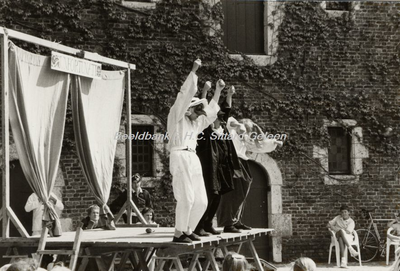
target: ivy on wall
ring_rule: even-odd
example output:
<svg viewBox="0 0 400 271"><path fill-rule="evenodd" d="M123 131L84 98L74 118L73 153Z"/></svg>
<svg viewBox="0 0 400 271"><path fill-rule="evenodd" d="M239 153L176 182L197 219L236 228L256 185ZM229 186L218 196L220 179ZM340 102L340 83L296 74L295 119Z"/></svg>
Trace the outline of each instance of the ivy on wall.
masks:
<svg viewBox="0 0 400 271"><path fill-rule="evenodd" d="M398 158L400 149L399 121L400 115L399 107L396 103L395 92L400 80L400 57L395 50L389 57L378 54L372 49L379 41L379 33L370 33L354 22L355 10L348 12L339 17L330 17L317 2L300 2L281 4L285 16L279 30L278 60L275 64L265 67L257 66L243 54L243 62L229 58L229 51L221 40L222 30L218 26L224 22L221 3L212 6L202 0L164 0L152 11L137 11L122 7L117 1L103 0L46 1L34 0L7 0L0 3L0 13L3 24L7 27L16 29L71 46L97 52L103 55L136 64L137 68L132 77L132 100L134 113L148 113L158 116L166 125L166 116L180 86L190 69L194 59L201 58L204 65L198 72L201 86L207 79L215 82L221 77L230 84L234 84L239 91L234 100L235 114L256 119L271 133L290 133L284 148L271 154L280 161L296 154L308 155L311 145L327 146L329 142L327 131L321 127L324 120L355 119L366 135L364 143L369 150L389 157ZM399 25L399 13L390 12L383 28L396 35ZM171 195L170 176L168 172L160 183L160 190L156 193L158 200L165 200L166 195ZM378 12L392 4L376 3L366 6L371 12ZM69 133L64 140L73 146L73 133ZM22 44L37 52L46 53L45 49ZM391 136L386 135L389 127L393 129ZM355 71L364 75L359 78ZM351 78L344 81L337 78ZM357 34L361 39L352 38ZM167 156L164 160L167 169ZM215 34L209 35L211 29Z"/></svg>

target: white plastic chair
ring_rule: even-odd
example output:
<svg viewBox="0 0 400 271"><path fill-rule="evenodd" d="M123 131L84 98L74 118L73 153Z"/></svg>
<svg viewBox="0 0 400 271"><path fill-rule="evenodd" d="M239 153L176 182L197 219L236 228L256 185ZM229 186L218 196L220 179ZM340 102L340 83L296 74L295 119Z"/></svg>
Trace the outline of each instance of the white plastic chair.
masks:
<svg viewBox="0 0 400 271"><path fill-rule="evenodd" d="M328 264L330 264L331 260L332 248L335 247L335 250L337 267L340 267L340 246L335 234L332 230L329 229L331 236L331 242L329 252ZM357 233L354 229L352 233L354 237L354 240L350 242L351 247L352 246L356 246L356 250L359 254L358 257L359 265L362 266L361 257L361 253L359 243L359 238ZM348 260L348 249L346 249L345 257L346 259L346 263Z"/></svg>
<svg viewBox="0 0 400 271"><path fill-rule="evenodd" d="M386 265L389 265L389 260L390 246L395 246L395 251L399 248L400 244L400 240L396 241L394 241L389 237L394 236L391 233L391 232L393 229L391 226L387 231L386 251ZM399 255L395 253L395 259L396 261L399 257Z"/></svg>
<svg viewBox="0 0 400 271"><path fill-rule="evenodd" d="M339 242L338 242L334 232L330 229L328 229L331 235L331 241L329 251L328 265L329 264L331 263L331 256L333 247L335 247L336 263L338 268L339 266L340 268L340 251Z"/></svg>

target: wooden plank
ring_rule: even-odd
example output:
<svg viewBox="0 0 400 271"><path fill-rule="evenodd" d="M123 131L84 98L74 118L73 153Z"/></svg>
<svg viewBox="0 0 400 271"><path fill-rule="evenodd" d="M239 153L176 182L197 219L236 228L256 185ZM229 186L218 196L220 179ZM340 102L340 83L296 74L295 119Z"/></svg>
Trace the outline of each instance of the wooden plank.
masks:
<svg viewBox="0 0 400 271"><path fill-rule="evenodd" d="M159 260L158 263L158 265L156 264L156 267L155 271L159 271L163 270L166 260L162 259L158 259L157 257L154 259L156 259L156 263L157 263L157 260Z"/></svg>
<svg viewBox="0 0 400 271"><path fill-rule="evenodd" d="M2 184L2 238L8 238L9 236L10 220L7 214L7 210L10 205L10 176L9 153L9 76L8 78L9 69L8 64L9 60L8 53L8 36L3 34L1 37L1 51L2 61L1 65L2 72L1 76L2 80L2 140Z"/></svg>
<svg viewBox="0 0 400 271"><path fill-rule="evenodd" d="M107 271L107 269L103 259L102 258L102 257L98 258L95 258L95 261L97 265L99 271ZM74 270L73 268L72 270Z"/></svg>
<svg viewBox="0 0 400 271"><path fill-rule="evenodd" d="M221 246L221 250L224 256L226 256L227 255L229 251L228 252L227 246L223 245L225 246Z"/></svg>
<svg viewBox="0 0 400 271"><path fill-rule="evenodd" d="M125 202L120 210L114 218L115 222L118 222L122 216L125 211L127 207L127 202Z"/></svg>
<svg viewBox="0 0 400 271"><path fill-rule="evenodd" d="M47 227L43 227L41 232L41 236L39 240L38 251L41 251L45 249L48 232L48 228ZM33 254L33 258L35 258L39 264L40 266L43 257L44 256L40 254L36 252L36 253Z"/></svg>
<svg viewBox="0 0 400 271"><path fill-rule="evenodd" d="M183 267L179 258L175 259L173 261L175 265L176 270L179 271L184 271Z"/></svg>
<svg viewBox="0 0 400 271"><path fill-rule="evenodd" d="M249 246L249 249L252 255L255 262L255 266L258 270L259 271L264 271L263 267L262 266L257 252L252 241L254 240L249 238L247 242Z"/></svg>
<svg viewBox="0 0 400 271"><path fill-rule="evenodd" d="M140 211L137 207L132 200L130 201L131 207L136 214L139 219L141 222L142 223L146 225L147 225L147 223L144 218Z"/></svg>
<svg viewBox="0 0 400 271"><path fill-rule="evenodd" d="M143 271L149 271L149 269L146 261L145 256L142 250L136 250L135 252L139 261L140 269Z"/></svg>
<svg viewBox="0 0 400 271"><path fill-rule="evenodd" d="M240 253L240 251L242 247L243 243L240 243L238 249L237 248L237 253L241 254Z"/></svg>
<svg viewBox="0 0 400 271"><path fill-rule="evenodd" d="M145 260L146 258L146 263L149 264L151 260L152 260L155 255L157 248L151 247L152 248L147 248L144 250Z"/></svg>
<svg viewBox="0 0 400 271"><path fill-rule="evenodd" d="M85 271L86 268L89 261L89 258L85 258L85 256L82 260L80 265L79 266L78 271Z"/></svg>
<svg viewBox="0 0 400 271"><path fill-rule="evenodd" d="M128 260L129 254L132 252L128 251L124 251L124 252L121 258L119 268L118 266L118 271L123 271L127 260Z"/></svg>
<svg viewBox="0 0 400 271"><path fill-rule="evenodd" d="M206 251L205 253L206 257L209 261L213 271L219 271L219 268L217 263L215 259L214 253L214 249L213 249L209 251Z"/></svg>
<svg viewBox="0 0 400 271"><path fill-rule="evenodd" d="M194 253L194 254L189 265L188 270L189 271L195 270L195 269L197 265L198 262L199 264L198 258L199 260L199 253Z"/></svg>
<svg viewBox="0 0 400 271"><path fill-rule="evenodd" d="M0 28L0 34L4 34L7 33L10 38L13 38L36 44L42 46L55 50L73 55L83 56L84 59L100 62L106 64L117 66L123 68L129 68L134 70L137 67L133 64L131 64L121 61L105 57L102 56L96 53L87 52L70 47L57 43L46 40L30 35L24 33L9 29L4 28Z"/></svg>
<svg viewBox="0 0 400 271"><path fill-rule="evenodd" d="M126 169L128 189L128 195L127 200L129 204L127 211L127 221L128 225L132 225L132 210L133 210L143 225L148 223L145 220L140 211L135 204L132 199L132 186L131 177L133 173L132 170L132 141L127 138L126 143ZM131 106L131 71L132 70L128 69L127 74L127 83L126 108L127 112L126 113L127 122L126 133L130 136L132 133Z"/></svg>
<svg viewBox="0 0 400 271"><path fill-rule="evenodd" d="M30 236L14 212L11 208L12 207L8 207L7 210L7 214L9 218L10 218L14 225L17 229L21 236L25 237L29 237Z"/></svg>
<svg viewBox="0 0 400 271"><path fill-rule="evenodd" d="M131 207L130 202L132 202L132 184L131 180L132 174L132 142L129 138L125 141L126 151L126 165L127 189L128 189L127 200L129 207L127 210L127 221L128 225L132 225L132 211ZM129 68L127 74L126 98L126 133L129 137L132 133L132 129L131 110L131 73Z"/></svg>
<svg viewBox="0 0 400 271"><path fill-rule="evenodd" d="M145 233L145 228L126 227L118 228L114 231L106 231L101 229L97 229L84 231L81 247L91 247L91 251L104 249L104 251L120 251L125 248L144 248L148 247L161 248L166 248L174 250L190 252L202 247L207 248L214 246L222 246L226 245L239 244L246 241L247 236L252 237L272 231L272 229L254 229L245 233L225 233L221 235L202 238L202 240L188 244L176 243L171 242L175 229L163 227L155 228L155 232L150 234ZM28 238L17 237L19 238L0 239L0 247L16 246L17 247L38 247L39 238L34 237ZM75 236L75 232L64 232L62 236L58 237L48 237L47 243L53 248L58 247L63 248L67 244L72 247ZM234 241L232 237L236 237ZM242 240L238 239L242 236Z"/></svg>
<svg viewBox="0 0 400 271"><path fill-rule="evenodd" d="M129 255L129 259L132 264L133 264L134 268L134 270L138 270L139 264L139 260L138 260L136 255L134 251L130 251L132 252Z"/></svg>
<svg viewBox="0 0 400 271"><path fill-rule="evenodd" d="M76 230L76 231L73 248L72 249L71 257L69 267L71 270L75 270L76 268L77 263L78 259L78 256L81 244L83 231L81 227L79 226ZM57 254L56 252L55 254Z"/></svg>
<svg viewBox="0 0 400 271"><path fill-rule="evenodd" d="M73 250L39 250L35 253L42 255L49 255L53 254L62 255L71 255L73 254Z"/></svg>
<svg viewBox="0 0 400 271"><path fill-rule="evenodd" d="M112 255L111 261L107 270L108 271L114 271L115 267L115 263L118 253L119 252L114 252Z"/></svg>

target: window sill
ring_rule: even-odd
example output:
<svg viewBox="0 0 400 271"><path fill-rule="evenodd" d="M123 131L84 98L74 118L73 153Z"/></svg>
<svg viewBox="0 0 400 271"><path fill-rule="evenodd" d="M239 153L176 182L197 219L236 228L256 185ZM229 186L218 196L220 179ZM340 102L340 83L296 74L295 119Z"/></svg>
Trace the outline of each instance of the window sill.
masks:
<svg viewBox="0 0 400 271"><path fill-rule="evenodd" d="M158 2L159 1L145 2L144 2L126 1L122 1L122 3L121 4L126 7L129 8L137 10L151 10L156 9L156 2Z"/></svg>
<svg viewBox="0 0 400 271"><path fill-rule="evenodd" d="M266 66L271 65L275 63L278 57L266 55L245 55L248 57L253 60L254 64L258 66ZM231 54L228 56L232 59L239 61L243 61L243 59L242 55L238 54Z"/></svg>
<svg viewBox="0 0 400 271"><path fill-rule="evenodd" d="M327 185L342 185L357 184L359 181L359 175L326 175L328 176L324 176L324 184Z"/></svg>
<svg viewBox="0 0 400 271"><path fill-rule="evenodd" d="M349 12L349 11L333 10L326 10L326 12L330 15L328 16L335 17L340 17L344 14L350 13Z"/></svg>

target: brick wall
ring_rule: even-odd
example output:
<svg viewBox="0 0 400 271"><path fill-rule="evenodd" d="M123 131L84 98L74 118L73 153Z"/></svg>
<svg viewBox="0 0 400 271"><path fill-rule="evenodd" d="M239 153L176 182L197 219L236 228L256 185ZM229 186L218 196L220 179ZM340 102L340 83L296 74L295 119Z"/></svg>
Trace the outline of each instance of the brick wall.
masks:
<svg viewBox="0 0 400 271"><path fill-rule="evenodd" d="M283 160L276 154L270 155L276 158L283 175L282 200L283 208L282 213L291 215L293 228L292 236L283 238L283 260L288 261L300 256L308 256L320 261L326 261L329 245L329 236L325 226L337 214L341 204L346 203L352 208L351 214L356 222L356 228L364 227L365 223L357 212L362 208L375 209L376 218L392 218L394 210L399 208L400 194L399 159L369 150L369 158L363 160L363 172L358 183L329 186L324 184L324 179L319 167L306 156L312 157L313 147L313 138L305 138L305 155L294 153ZM400 4L388 3L361 3L360 9L354 12L354 30L340 38L348 40L351 50L345 52L341 51L331 52L334 56L328 64L326 60L326 51L321 50L317 42L307 57L308 67L322 65L326 68L323 75L338 82L326 92L334 94L339 90L347 89L349 93L362 89L370 93L384 92L399 105L399 84L395 81L383 83L383 76L373 81L367 67L372 59L377 63L389 63L399 52L400 35L398 27ZM62 216L73 220L74 224L83 217L87 207L95 202L86 183L76 155L71 152L63 151L60 163L64 176L65 186L63 190L63 198L65 209ZM260 111L250 116L263 127L267 129L274 124L279 123L279 130L294 138L298 136L294 131L293 121L284 115L270 115ZM154 50L160 50L166 42L177 42L177 36L173 33L161 33L156 31L150 40L141 39L138 43L133 39L126 51L132 54L139 54L150 44ZM102 47L104 39L108 38L104 29L97 29L92 40L81 43L75 39L77 34L63 39L65 44L95 51L101 54L112 49ZM229 84L236 84L238 93L245 92L252 94L243 101L254 102L269 99L263 93L250 89L240 82L226 80ZM279 99L288 91L277 82L267 78L262 90ZM128 16L124 22L114 22L113 27L122 31L139 14L135 12L127 12ZM102 21L102 15L92 9L84 12L86 22ZM8 25L8 27L27 33L37 35L35 28L18 25ZM372 141L368 127L363 127L364 141L378 148L380 143ZM135 89L140 93L144 93L148 86L137 78ZM161 221L170 217L159 205L156 209L157 216ZM396 121L397 125L393 130L399 132L399 116L382 116ZM388 72L392 75L396 73L399 65L388 65ZM173 209L174 203L172 198L170 202L154 203ZM318 116L316 120L322 124L326 116ZM28 23L35 25L36 21L28 18ZM197 13L197 5L194 1L193 11ZM313 70L305 70L309 75L313 75ZM321 91L317 86L313 87L316 92ZM191 46L189 42L181 46ZM177 79L171 74L172 81ZM378 12L374 5L379 5ZM233 102L239 102L238 98Z"/></svg>

